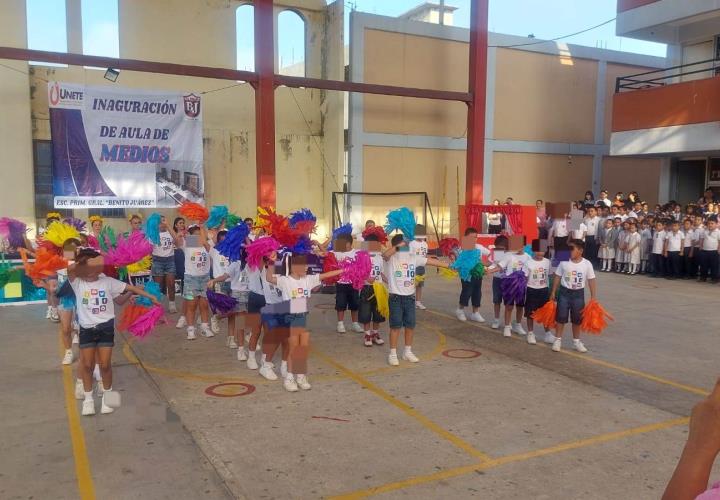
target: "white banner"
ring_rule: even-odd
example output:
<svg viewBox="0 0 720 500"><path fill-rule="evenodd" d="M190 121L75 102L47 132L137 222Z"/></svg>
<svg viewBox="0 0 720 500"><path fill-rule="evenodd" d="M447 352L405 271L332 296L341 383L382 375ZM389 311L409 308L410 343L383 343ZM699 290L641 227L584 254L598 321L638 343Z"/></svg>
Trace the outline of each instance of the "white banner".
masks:
<svg viewBox="0 0 720 500"><path fill-rule="evenodd" d="M49 81L48 92L53 149L53 191L55 208L144 208L177 206L184 201L202 202L204 195L201 97L191 93L160 92L111 86L88 86Z"/></svg>

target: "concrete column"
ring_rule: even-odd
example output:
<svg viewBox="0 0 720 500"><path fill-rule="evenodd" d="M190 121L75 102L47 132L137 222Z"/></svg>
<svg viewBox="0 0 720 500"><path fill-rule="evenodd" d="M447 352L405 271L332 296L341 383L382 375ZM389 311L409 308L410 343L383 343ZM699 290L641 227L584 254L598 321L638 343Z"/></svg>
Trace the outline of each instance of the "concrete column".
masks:
<svg viewBox="0 0 720 500"><path fill-rule="evenodd" d="M661 204L667 203L671 197L671 191L672 187L671 182L671 168L672 158L662 158L661 162L659 183L658 186L658 202Z"/></svg>
<svg viewBox="0 0 720 500"><path fill-rule="evenodd" d="M597 146L605 144L605 123L606 93L607 61L598 61L598 67L596 87L595 121L594 128L594 142ZM592 185L591 189L597 197L601 188L603 159L603 155L593 155Z"/></svg>
<svg viewBox="0 0 720 500"><path fill-rule="evenodd" d="M83 50L82 10L81 5L81 0L66 0L66 20L67 42L67 51L70 53L74 53L83 54Z"/></svg>

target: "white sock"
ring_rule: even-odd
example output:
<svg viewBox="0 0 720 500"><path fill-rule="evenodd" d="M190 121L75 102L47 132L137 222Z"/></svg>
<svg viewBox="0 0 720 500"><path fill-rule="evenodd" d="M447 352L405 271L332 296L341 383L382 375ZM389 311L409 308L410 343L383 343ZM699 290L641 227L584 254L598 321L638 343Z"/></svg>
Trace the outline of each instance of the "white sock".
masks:
<svg viewBox="0 0 720 500"><path fill-rule="evenodd" d="M84 392L84 399L85 401L89 400L93 400L93 392L92 390L88 392Z"/></svg>
<svg viewBox="0 0 720 500"><path fill-rule="evenodd" d="M288 362L284 360L282 361L281 362L281 369L287 370Z"/></svg>
<svg viewBox="0 0 720 500"><path fill-rule="evenodd" d="M201 325L201 327L207 327L209 326L208 323L202 322Z"/></svg>
<svg viewBox="0 0 720 500"><path fill-rule="evenodd" d="M580 339L575 339L574 337L573 342L574 343L576 343L580 341Z"/></svg>
<svg viewBox="0 0 720 500"><path fill-rule="evenodd" d="M251 356L255 356L256 351L254 350L248 350L248 354Z"/></svg>
<svg viewBox="0 0 720 500"><path fill-rule="evenodd" d="M66 354L71 353L72 353L72 349L66 349L65 352Z"/></svg>
<svg viewBox="0 0 720 500"><path fill-rule="evenodd" d="M294 380L294 374L288 372L286 376L286 379L289 380Z"/></svg>
<svg viewBox="0 0 720 500"><path fill-rule="evenodd" d="M390 355L395 355L396 357L397 353L397 350L393 348L391 348L390 351Z"/></svg>
<svg viewBox="0 0 720 500"><path fill-rule="evenodd" d="M112 390L112 386L109 388L105 388L103 383L103 391L105 392L110 391Z"/></svg>
<svg viewBox="0 0 720 500"><path fill-rule="evenodd" d="M412 352L412 347L410 346L405 346L404 349L404 353L406 354Z"/></svg>

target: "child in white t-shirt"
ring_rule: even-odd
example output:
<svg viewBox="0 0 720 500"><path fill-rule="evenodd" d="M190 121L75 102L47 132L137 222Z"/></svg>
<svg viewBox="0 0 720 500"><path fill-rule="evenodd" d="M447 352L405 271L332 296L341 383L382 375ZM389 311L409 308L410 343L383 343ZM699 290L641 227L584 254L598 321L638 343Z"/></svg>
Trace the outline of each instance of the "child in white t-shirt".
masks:
<svg viewBox="0 0 720 500"><path fill-rule="evenodd" d="M648 221L644 220L641 224L641 232L640 230L641 240L640 256L641 262L640 273L643 274L648 271L648 263L652 249L652 231Z"/></svg>
<svg viewBox="0 0 720 500"><path fill-rule="evenodd" d="M410 251L415 253L419 257L425 258L428 254L428 244L425 226L418 223L415 227L415 239L409 243ZM421 301L426 271L424 266L418 266L416 273L416 307L421 310L425 310L426 308Z"/></svg>
<svg viewBox="0 0 720 500"><path fill-rule="evenodd" d="M402 234L396 234L391 241L391 247L382 254L385 262L384 274L388 280L390 319L390 350L388 362L391 366L399 365L397 353L397 348L400 330L404 328L405 346L403 356L404 360L415 363L420 360L412 353L412 344L416 322L415 317L415 294L416 290L415 281L416 267L429 265L440 267L448 267L448 264L430 257L420 257L408 249Z"/></svg>
<svg viewBox="0 0 720 500"><path fill-rule="evenodd" d="M685 234L680 229L680 222L674 219L671 224L671 230L666 233L664 248L664 255L667 267L667 279L676 279L681 277L682 267L682 258L684 250Z"/></svg>
<svg viewBox="0 0 720 500"><path fill-rule="evenodd" d="M175 279L176 275L175 256L175 248L181 244L181 240L178 235L168 223L166 217L162 216L160 220L159 231L159 244L153 244L151 272L154 280L160 285L160 289L168 298L168 311L173 314L177 312L175 301Z"/></svg>
<svg viewBox="0 0 720 500"><path fill-rule="evenodd" d="M492 286L494 314L494 318L491 327L498 330L500 326L500 314L503 301L501 286L502 278L502 273L498 272L493 275L492 282ZM489 258L490 265L487 270L488 271L506 255L509 242L506 236L502 235L495 238L494 244L492 245L491 254Z"/></svg>
<svg viewBox="0 0 720 500"><path fill-rule="evenodd" d="M637 230L637 226L635 223L631 223L629 232L626 238L627 242L628 267L627 272L632 275L635 275L639 272L641 259L641 248L642 240L640 235Z"/></svg>
<svg viewBox="0 0 720 500"><path fill-rule="evenodd" d="M101 408L101 414L113 413L114 409L106 404L106 397L105 393L112 390L112 349L114 345L115 317L114 300L126 291L149 298L155 305L161 305L157 299L140 288L125 283L102 274L103 260L99 253L92 249L84 249L77 252L76 262L68 267L68 280L75 295L78 320L80 327L79 338L80 360L78 367L81 375L84 399L82 409L82 415L87 416L96 414L93 397L93 371L97 363L100 367L103 393Z"/></svg>
<svg viewBox="0 0 720 500"><path fill-rule="evenodd" d="M363 326L365 332L363 344L367 347L371 347L374 345L383 345L384 341L380 336L379 330L380 324L387 320L379 312L373 284L375 282L388 281L383 277L384 260L380 251L369 251L371 262L371 269L370 276L360 293L359 316L359 321ZM367 234L363 239L370 245L380 245L377 235L373 234Z"/></svg>
<svg viewBox="0 0 720 500"><path fill-rule="evenodd" d="M562 345L562 337L565 325L570 318L572 325L572 330L574 349L584 354L587 350L580 339L582 316L582 311L585 306L584 296L586 286L590 289L591 300L596 297L596 278L592 264L588 260L583 258L584 242L574 239L570 243L571 255L570 261L562 261L556 270L550 297L557 297L556 332L552 347L553 352L560 352Z"/></svg>
<svg viewBox="0 0 720 500"><path fill-rule="evenodd" d="M540 249L540 240L533 240L532 244L533 258L525 261L522 269L528 279L526 292L525 305L525 315L527 323L527 343L534 346L537 342L534 333L534 321L531 315L549 300L549 292L550 260L545 257L545 252ZM545 337L547 342L552 334L551 332L546 332Z"/></svg>
<svg viewBox="0 0 720 500"><path fill-rule="evenodd" d="M289 298L288 305L288 310L280 321L280 327L289 329L289 344L290 352L288 366L288 372L283 381L284 388L291 392L297 392L299 387L304 390L310 390L311 386L307 378L307 359L309 352L310 333L306 330L306 323L308 311L308 300L312 294L312 290L321 286L321 280L333 277L342 274L343 270L335 270L320 274L307 275L308 264L307 257L303 255L298 255L290 258L290 273L286 276L276 276L271 269L266 270L266 281L282 290L283 295Z"/></svg>
<svg viewBox="0 0 720 500"><path fill-rule="evenodd" d="M248 357L248 353L244 347L244 328L237 328L237 317L246 315L248 309L249 285L248 271L244 262L240 261L234 261L228 266L223 274L218 275L209 281L207 285L209 289L217 288L218 285L227 285L228 290L223 292L238 301L236 308L227 316L228 326L228 339L227 346L230 348L238 348L237 357L239 361L247 361ZM212 248L211 252L216 249Z"/></svg>
<svg viewBox="0 0 720 500"><path fill-rule="evenodd" d="M216 278L226 273L231 261L216 249L217 244L221 243L227 235L227 230L218 230L216 234L217 243L209 251L212 268L212 277ZM230 280L218 280L214 279L212 288L215 293L221 293L230 296L231 294ZM219 315L212 314L210 318L210 324L212 332L218 334L220 330ZM229 330L226 345L230 348L237 348L234 337L231 330Z"/></svg>
<svg viewBox="0 0 720 500"><path fill-rule="evenodd" d="M655 231L653 235L652 245L651 260L650 264L651 266L652 277L657 278L665 275L665 260L663 256L664 246L666 235L665 227L662 221L657 221Z"/></svg>
<svg viewBox="0 0 720 500"><path fill-rule="evenodd" d="M488 269L488 273L497 273L500 278L502 288L502 280L516 272L522 272L525 264L530 258L524 251L523 248L511 253L507 253L498 261ZM511 337L513 332L523 336L527 334L522 325L522 321L524 305L524 296L521 301L508 303L504 297L503 301L505 304L503 337ZM512 318L513 308L515 312L516 321L512 322Z"/></svg>
<svg viewBox="0 0 720 500"><path fill-rule="evenodd" d="M187 324L187 340L196 340L195 326L196 311L199 307L201 320L200 330L202 335L208 338L215 337L208 323L209 319L209 308L207 300L207 285L210 279L211 264L209 251L210 247L207 238L207 233L204 226L194 226L189 229L190 236L185 239L184 249L185 265L185 271L183 297L185 301Z"/></svg>
<svg viewBox="0 0 720 500"><path fill-rule="evenodd" d="M344 322L345 311L350 310L352 322L352 330L360 334L364 331L358 320L359 298L359 292L353 288L349 281L341 279L336 283L336 296L335 307L337 315L337 333L346 333ZM353 238L351 234L339 234L334 244L344 244L346 248L340 249L333 249L332 251L338 263L347 260L354 259L356 255L356 250L352 248L353 242Z"/></svg>
<svg viewBox="0 0 720 500"><path fill-rule="evenodd" d="M472 312L469 316L470 321L481 323L486 321L480 313L480 309L482 296L482 277L477 277L471 276L469 280L461 280L461 290L458 307L455 313L459 321L467 321L468 317L465 310L470 304L472 307ZM475 248L480 251L480 262L484 256L488 256L493 253L484 246L476 243ZM464 231L464 236L473 238L476 242L478 233L476 228L469 227ZM459 253L459 250L450 255L451 260L455 259Z"/></svg>

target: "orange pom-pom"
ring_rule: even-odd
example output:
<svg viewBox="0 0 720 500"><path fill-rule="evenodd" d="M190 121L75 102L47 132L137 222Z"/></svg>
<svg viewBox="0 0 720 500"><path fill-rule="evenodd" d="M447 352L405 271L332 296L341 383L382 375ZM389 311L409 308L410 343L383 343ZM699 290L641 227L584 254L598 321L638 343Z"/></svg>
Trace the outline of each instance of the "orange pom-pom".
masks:
<svg viewBox="0 0 720 500"><path fill-rule="evenodd" d="M23 265L27 276L34 280L41 280L56 275L58 270L64 269L68 267L68 262L64 259L53 252L41 247L36 253L35 259L35 263L30 263L27 257L27 253L25 249L20 249L21 257L23 261Z"/></svg>
<svg viewBox="0 0 720 500"><path fill-rule="evenodd" d="M127 331L130 326L140 317L147 312L148 312L149 308L136 304L133 300L124 307L117 327L119 331Z"/></svg>
<svg viewBox="0 0 720 500"><path fill-rule="evenodd" d="M536 321L544 325L546 330L550 330L556 326L556 320L557 304L555 300L550 300L532 314L532 318Z"/></svg>
<svg viewBox="0 0 720 500"><path fill-rule="evenodd" d="M612 321L614 319L601 305L597 300L593 299L582 309L582 315L581 330L594 335L600 335L604 329L608 326L608 320Z"/></svg>
<svg viewBox="0 0 720 500"><path fill-rule="evenodd" d="M185 202L179 207L178 212L184 217L192 221L197 221L203 224L209 217L209 212L207 208L197 203L191 202Z"/></svg>

